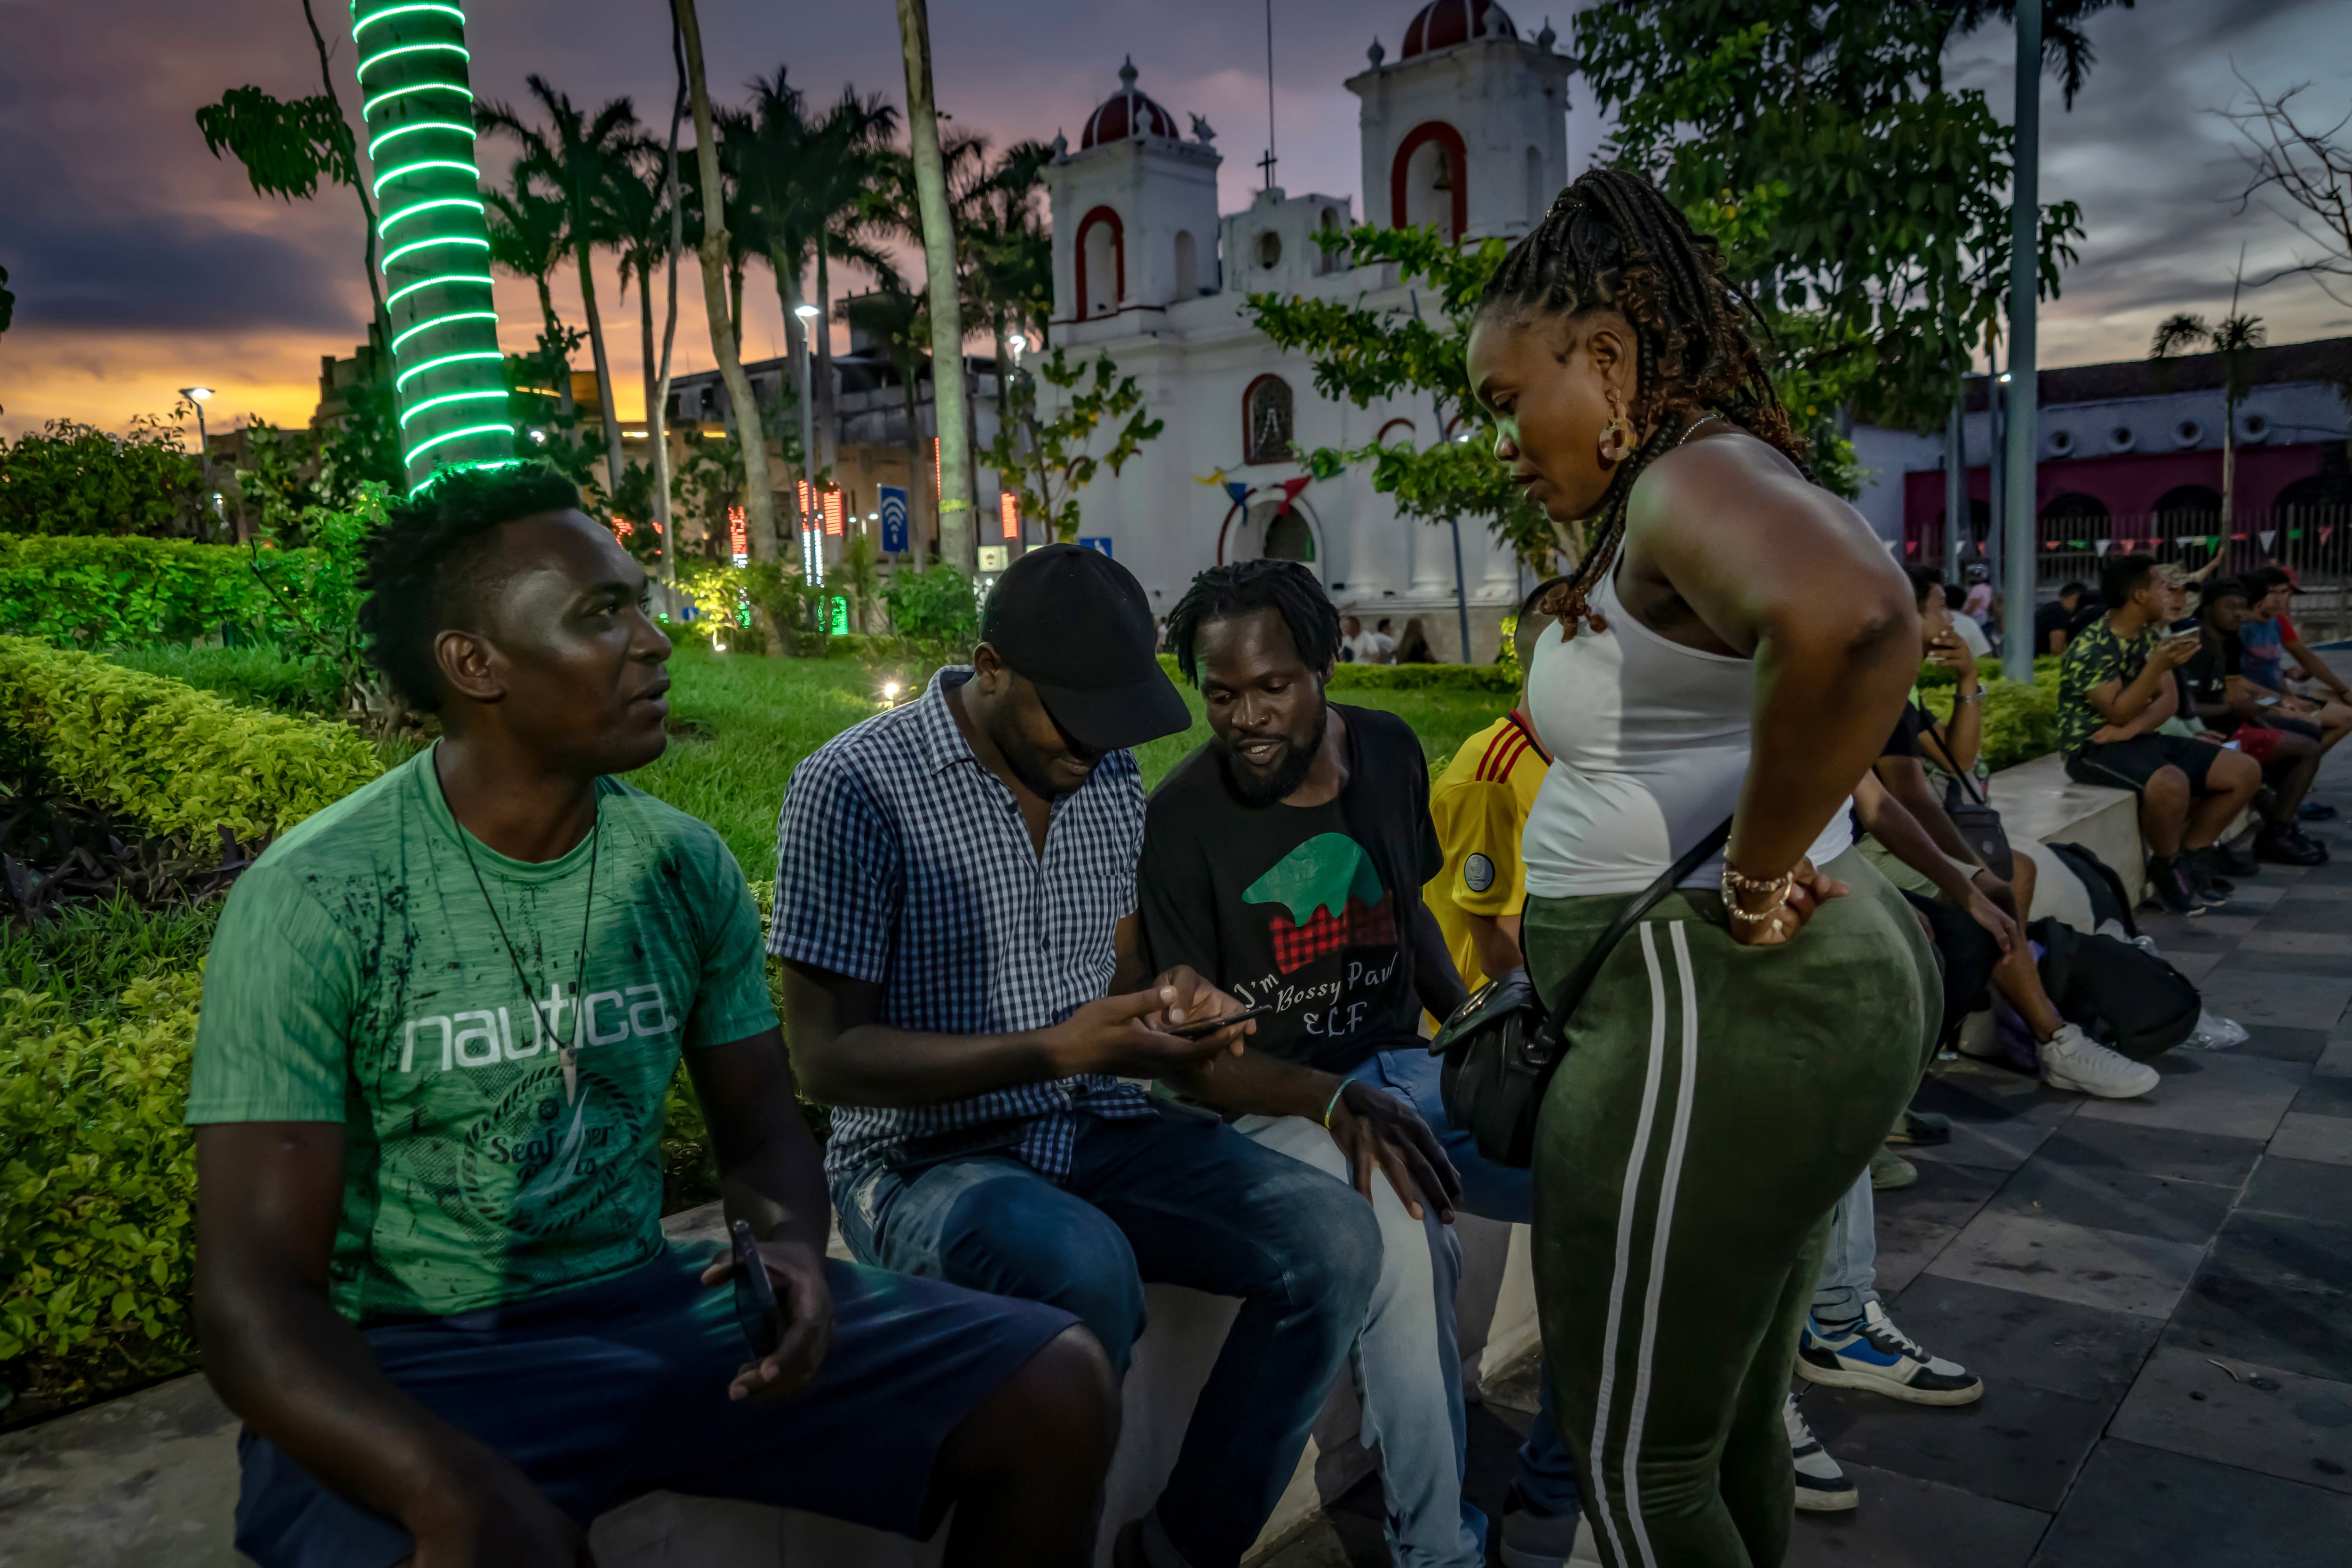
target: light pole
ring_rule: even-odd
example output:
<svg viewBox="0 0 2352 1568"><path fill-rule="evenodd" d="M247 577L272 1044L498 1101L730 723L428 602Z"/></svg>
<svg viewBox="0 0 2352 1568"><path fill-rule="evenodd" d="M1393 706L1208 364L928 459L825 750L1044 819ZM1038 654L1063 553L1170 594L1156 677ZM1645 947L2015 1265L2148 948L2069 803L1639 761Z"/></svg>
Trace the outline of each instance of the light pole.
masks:
<svg viewBox="0 0 2352 1568"><path fill-rule="evenodd" d="M1029 343L1027 336L1020 331L1007 335L1006 342L1013 357L1013 374L1007 383L1008 390L1017 384L1022 374L1021 360ZM1019 520L1018 529L1019 536L1015 542L1024 552L1026 548L1027 517ZM1001 431L1011 416L1009 395L1003 406L999 406L998 413ZM1021 447L1020 435L1017 425L1013 427L1013 447L1016 453Z"/></svg>
<svg viewBox="0 0 2352 1568"><path fill-rule="evenodd" d="M212 389L199 385L179 389L180 395L187 399L194 405L199 424L200 483L206 497L214 497L210 475L208 438L203 405L214 395ZM215 498L215 522L220 521L219 502Z"/></svg>
<svg viewBox="0 0 2352 1568"><path fill-rule="evenodd" d="M806 499L802 516L803 577L812 585L823 584L822 547L815 521L821 507L814 479L814 392L811 345L811 334L817 330L823 313L814 304L803 303L793 309L803 328L801 337L802 363L800 415L803 451L802 468ZM820 606L819 615L829 624Z"/></svg>
<svg viewBox="0 0 2352 1568"><path fill-rule="evenodd" d="M2030 687L2033 682L2032 627L2040 550L2036 466L2039 437L2037 383L2038 196L2039 115L2043 32L2042 0L2016 0L2015 13L2014 110L2009 360L2015 381L2009 390L2004 430L2008 447L2004 468L2005 500L2006 602L2003 623L2003 675L2011 681Z"/></svg>

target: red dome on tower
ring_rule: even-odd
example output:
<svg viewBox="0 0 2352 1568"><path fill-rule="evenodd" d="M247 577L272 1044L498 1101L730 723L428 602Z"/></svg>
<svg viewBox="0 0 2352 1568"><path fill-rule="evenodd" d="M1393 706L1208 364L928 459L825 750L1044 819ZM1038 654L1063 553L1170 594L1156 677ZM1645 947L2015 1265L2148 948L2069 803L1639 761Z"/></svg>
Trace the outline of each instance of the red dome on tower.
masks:
<svg viewBox="0 0 2352 1568"><path fill-rule="evenodd" d="M1518 37L1512 19L1492 0L1432 0L1413 18L1405 31L1401 58L1408 58L1428 52L1454 47L1479 37Z"/></svg>
<svg viewBox="0 0 2352 1568"><path fill-rule="evenodd" d="M1085 123L1080 141L1081 149L1118 142L1139 134L1175 139L1178 135L1176 124L1166 110L1135 88L1138 73L1129 57L1118 73L1121 84L1119 91L1098 106Z"/></svg>

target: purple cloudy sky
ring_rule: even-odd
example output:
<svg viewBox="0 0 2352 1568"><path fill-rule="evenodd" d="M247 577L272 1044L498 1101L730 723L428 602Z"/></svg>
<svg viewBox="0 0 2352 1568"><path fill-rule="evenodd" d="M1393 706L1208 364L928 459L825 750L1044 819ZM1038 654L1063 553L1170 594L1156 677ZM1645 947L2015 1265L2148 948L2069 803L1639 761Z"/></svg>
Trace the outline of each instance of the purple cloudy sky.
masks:
<svg viewBox="0 0 2352 1568"><path fill-rule="evenodd" d="M298 0L0 0L0 259L18 297L15 326L0 342L0 434L66 416L118 427L194 380L215 385L225 424L249 411L288 424L309 417L320 353L349 353L364 318L356 204L341 189L293 206L252 195L240 169L208 156L191 116L226 88L250 82L289 98L315 90L316 68ZM2338 5L2331 0L2146 0L2094 23L2100 63L2072 115L2046 95L2044 195L2081 201L2091 236L2042 332L2046 363L2137 356L2154 321L2174 309L2220 310L2242 245L2255 275L2290 257L2294 237L2273 215L2231 213L2241 173L2226 125L2199 111L2230 100L2232 67L2266 89L2310 79L2314 104L2341 114L2352 99ZM1145 89L1178 115L1201 111L1218 128L1227 206L1244 201L1266 133L1263 0L931 0L940 99L957 121L1002 141L1076 131L1131 52ZM471 41L477 91L514 100L534 70L586 103L628 93L649 121L665 121L671 89L664 0L473 0ZM1355 100L1341 87L1376 33L1393 56L1413 7L1405 0L1275 0L1276 112L1286 187L1360 196ZM846 83L900 95L895 12L888 0L835 0L825 5L701 0L712 82L723 94L781 63L820 97ZM2352 313L2298 279L2253 296L2278 342L2352 331ZM1953 47L1953 79L1986 89L2007 118L2010 37L1990 31ZM620 306L609 266L600 282L624 415L639 410L635 299ZM782 342L772 287L755 272L746 334L754 355ZM685 368L710 363L690 272L678 339ZM506 281L499 300L520 347L536 315L528 283ZM1512 14L1528 34L1547 20L1539 0L1521 0ZM318 0L322 26L343 26L342 7ZM1574 0L1554 0L1549 16L1566 31ZM576 290L565 286L558 306L576 321ZM505 155L485 142L486 169Z"/></svg>

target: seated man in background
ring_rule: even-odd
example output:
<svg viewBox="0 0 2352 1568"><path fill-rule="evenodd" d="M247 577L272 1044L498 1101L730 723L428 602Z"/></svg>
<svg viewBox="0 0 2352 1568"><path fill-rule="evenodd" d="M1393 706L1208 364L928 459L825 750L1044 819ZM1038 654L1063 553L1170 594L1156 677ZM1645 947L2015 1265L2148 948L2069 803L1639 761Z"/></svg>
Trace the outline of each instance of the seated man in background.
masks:
<svg viewBox="0 0 2352 1568"><path fill-rule="evenodd" d="M2090 594L2084 584L2070 581L2061 587L2055 598L2038 606L2034 616L2033 630L2036 656L2061 656L2079 624L2086 624L2090 617L2084 614Z"/></svg>
<svg viewBox="0 0 2352 1568"><path fill-rule="evenodd" d="M1169 1087L1224 1113L1254 1142L1355 1185L1381 1234L1380 1279L1354 1344L1365 1443L1380 1454L1389 1549L1397 1562L1433 1568L1475 1568L1485 1561L1485 1519L1460 1497L1467 1440L1454 1313L1461 1250L1449 1223L1463 1184L1419 1104L1437 1101L1435 1065L1417 1033L1422 1010L1448 1014L1466 994L1420 890L1441 865L1418 738L1393 715L1328 701L1340 623L1312 573L1294 562L1263 559L1202 572L1171 614L1171 644L1182 673L1200 687L1213 738L1174 767L1151 796L1139 880L1144 942L1154 965L1194 968L1246 1005L1270 1006L1240 1056L1164 1075Z"/></svg>
<svg viewBox="0 0 2352 1568"><path fill-rule="evenodd" d="M1092 549L1059 544L1028 552L995 583L971 666L941 669L923 696L842 732L798 765L782 806L772 952L783 959L792 1053L813 1098L836 1107L827 1158L845 1240L866 1262L1066 1308L1092 1328L1122 1380L1145 1322L1144 1281L1174 1283L1241 1302L1157 1506L1118 1532L1119 1568L1234 1568L1289 1483L1318 1409L1363 1321L1381 1259L1380 1232L1368 1207L1340 1182L1241 1136L1211 1114L1120 1080L1179 1077L1239 1048L1244 1023L1184 1039L1170 1032L1234 1007L1179 959L1148 969L1134 912L1146 805L1132 746L1187 729L1190 713L1155 659L1149 600L1127 570ZM1183 658L1185 622L1171 615L1170 638Z"/></svg>
<svg viewBox="0 0 2352 1568"><path fill-rule="evenodd" d="M236 1545L265 1568L388 1568L399 1562L573 1568L599 1511L653 1488L804 1509L922 1538L953 1508L950 1561L1083 1564L1118 1418L1102 1350L1067 1313L827 1260L828 1200L767 993L755 908L734 860L711 829L613 778L663 752L668 642L645 614L646 574L550 469L456 472L393 512L371 547L361 620L380 668L445 728L440 742L280 837L235 885L210 952L186 1117L197 1129L197 1325L207 1378L245 1421ZM748 1223L783 1315L780 1339L722 1249L669 1246L660 1231L662 1107L682 1053L708 1123L730 1217Z"/></svg>
<svg viewBox="0 0 2352 1568"><path fill-rule="evenodd" d="M2249 593L2243 582L2224 578L2209 584L2200 607L2201 647L2179 669L2183 716L2201 730L2200 738L2233 745L2260 766L2269 788L2267 799L2257 798L2264 815L2252 848L2256 858L2287 865L2313 867L2327 861L2327 850L2297 827L2297 814L2319 766L2325 747L2308 725L2296 721L2293 730L2273 721L2285 700L2244 679L2238 632L2249 614Z"/></svg>
<svg viewBox="0 0 2352 1568"><path fill-rule="evenodd" d="M2070 778L2131 790L2139 796L2139 828L2151 854L2147 871L2154 894L2169 912L2192 915L2227 897L2214 887L2213 845L2261 784L2261 770L2252 760L2210 742L2158 732L2177 708L2179 695L2172 673L2202 646L2195 629L2160 635L2167 592L2148 554L2111 557L2102 575L2102 596L2108 612L2071 643L2062 659L2058 699L2059 743Z"/></svg>

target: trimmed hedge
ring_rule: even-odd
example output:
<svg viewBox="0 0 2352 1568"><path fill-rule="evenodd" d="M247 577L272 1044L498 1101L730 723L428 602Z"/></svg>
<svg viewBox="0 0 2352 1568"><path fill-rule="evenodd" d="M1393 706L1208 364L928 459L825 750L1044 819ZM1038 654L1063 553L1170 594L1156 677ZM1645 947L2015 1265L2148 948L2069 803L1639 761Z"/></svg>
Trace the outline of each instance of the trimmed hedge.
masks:
<svg viewBox="0 0 2352 1568"><path fill-rule="evenodd" d="M274 837L373 778L380 770L374 750L349 726L256 710L168 679L123 668L94 655L62 650L25 638L0 637L0 724L66 791L129 816L162 836L182 835L199 858L217 854L219 828L248 846Z"/></svg>
<svg viewBox="0 0 2352 1568"><path fill-rule="evenodd" d="M181 1121L198 1009L198 977L184 973L135 979L102 1016L76 1019L63 998L13 989L0 992L0 1365L23 1364L30 1373L27 1393L46 1404L178 1371L193 1363L195 1351L189 1301L193 1273L194 1138Z"/></svg>
<svg viewBox="0 0 2352 1568"><path fill-rule="evenodd" d="M0 536L0 633L29 636L59 645L87 647L138 647L161 642L189 642L230 628L239 636L280 640L293 634L294 624L256 573L246 548L141 537ZM274 564L289 565L294 584L306 584L322 563L315 551L272 552Z"/></svg>
<svg viewBox="0 0 2352 1568"><path fill-rule="evenodd" d="M1988 680L1983 689L1986 695L1980 752L1985 767L1997 771L2055 751L2057 742L2057 692L2054 673L2045 679L2037 672L2037 683L2030 689L2006 680ZM1941 721L1948 721L1954 704L1955 686L1950 684L1921 690L1921 702Z"/></svg>

